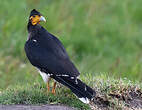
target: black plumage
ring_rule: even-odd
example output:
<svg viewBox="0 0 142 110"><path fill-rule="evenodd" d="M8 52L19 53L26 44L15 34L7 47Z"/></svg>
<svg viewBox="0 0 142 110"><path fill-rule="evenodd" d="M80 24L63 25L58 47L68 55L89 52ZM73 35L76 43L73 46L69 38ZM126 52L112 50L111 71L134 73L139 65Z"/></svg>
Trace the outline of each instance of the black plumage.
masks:
<svg viewBox="0 0 142 110"><path fill-rule="evenodd" d="M40 71L45 73L49 76L54 79L58 82L66 86L71 89L74 94L80 98L85 98L80 100L86 103L94 97L95 93L96 92L80 80L77 78L80 74L76 67L75 66L71 61L64 47L58 38L57 38L53 35L50 33L40 25L40 21L37 21L38 19L40 20L41 14L37 11L35 9L33 10L32 10L30 15L28 25L27 27L29 35L25 45L25 51L28 58L32 65L39 69ZM32 21L32 20L35 16L36 15L40 17ZM36 21L38 22L36 23L38 24L32 23Z"/></svg>

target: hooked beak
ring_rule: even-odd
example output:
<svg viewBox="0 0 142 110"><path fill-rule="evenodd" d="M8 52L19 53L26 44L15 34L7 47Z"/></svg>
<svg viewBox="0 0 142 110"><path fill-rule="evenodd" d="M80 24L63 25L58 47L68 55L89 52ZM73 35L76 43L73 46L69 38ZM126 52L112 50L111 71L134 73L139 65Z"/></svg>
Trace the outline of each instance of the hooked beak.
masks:
<svg viewBox="0 0 142 110"><path fill-rule="evenodd" d="M46 20L42 15L40 18L40 21L42 21L46 22Z"/></svg>

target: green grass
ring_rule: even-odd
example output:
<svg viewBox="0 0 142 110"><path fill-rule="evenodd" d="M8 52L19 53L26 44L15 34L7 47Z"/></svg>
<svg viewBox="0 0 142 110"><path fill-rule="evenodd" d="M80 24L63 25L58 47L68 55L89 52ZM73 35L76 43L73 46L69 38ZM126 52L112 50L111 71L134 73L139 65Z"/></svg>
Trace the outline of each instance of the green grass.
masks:
<svg viewBox="0 0 142 110"><path fill-rule="evenodd" d="M1 91L0 92L0 104L14 104L35 105L52 104L63 105L67 105L78 109L89 110L91 110L90 109L89 105L84 104L80 101L72 94L70 90L63 86L59 85L58 84L58 88L56 90L56 95L50 94L52 93L47 92L47 88L46 88L45 84L42 83L37 81L37 82L25 84L18 84L10 86L8 88ZM100 77L93 78L89 81L87 82L84 78L83 80L95 89L97 93L97 97L98 95L100 96L104 99L105 99L115 104L115 107L112 107L118 109L124 109L126 108L125 103L124 101L120 101L115 98L109 96L109 94L115 93L116 94L122 94L122 90L129 91L130 93L130 90L133 91L133 88L142 89L142 85L135 82L135 83L127 79L123 79L117 80L113 78L109 78L106 76L98 76ZM92 106L96 107L97 106L93 104ZM111 105L109 108L112 108ZM126 98L129 96L125 96Z"/></svg>
<svg viewBox="0 0 142 110"><path fill-rule="evenodd" d="M7 56L10 56L18 58L22 61L25 61L26 58L24 52L24 44L27 38L27 34L26 27L30 10L34 8L39 9L42 14L47 18L47 23L41 24L45 27L52 33L57 36L58 36L65 46L71 58L76 64L81 72L84 73L84 70L93 74L100 72L106 72L118 77L119 77L121 73L121 77L127 77L131 79L140 80L140 82L142 78L141 71L142 73L141 58L141 48L142 40L141 36L142 32L140 27L142 23L140 19L142 18L141 14L142 9L140 5L142 0L135 2L127 0L123 1L122 0L106 1L101 1L97 0L93 1L90 0L86 1L85 0L81 1L80 0L76 1L75 0L69 1L61 0L60 2L56 0L55 1L45 0L41 1L37 0L36 2L33 0L29 1L25 0L20 1L16 0L10 1L6 0L1 3L0 11L2 20L0 22L0 30L1 28L0 41L1 53ZM79 67L84 65L90 65L83 70ZM86 61L87 58L87 63L84 64Z"/></svg>
<svg viewBox="0 0 142 110"><path fill-rule="evenodd" d="M63 43L71 59L75 64L79 70L81 74L81 78L89 84L91 84L90 78L96 78L104 76L108 76L116 79L123 78L127 78L133 82L138 81L140 84L142 80L142 50L141 52L142 45L142 32L141 28L142 24L142 6L141 8L142 0L137 0L137 2L130 0L59 0L20 0L0 0L0 89L5 89L9 86L19 83L23 85L23 89L27 83L42 82L41 78L35 69L31 65L28 61L25 55L24 48L24 44L27 38L28 34L26 28L30 11L34 8L38 9L47 19L47 23L41 23L47 30L57 36Z"/></svg>
<svg viewBox="0 0 142 110"><path fill-rule="evenodd" d="M48 93L46 87L42 84L37 82L33 84L24 84L26 85L18 84L17 85L8 87L8 88L0 93L0 104L21 104L32 105L30 104L37 105L49 104L66 105L71 106L76 108L85 109L89 109L89 106L84 104L77 99L69 90L69 89L61 87L57 89L56 90L56 95L50 94L52 93Z"/></svg>
<svg viewBox="0 0 142 110"><path fill-rule="evenodd" d="M38 9L47 19L47 23L42 23L43 26L50 32L57 36L62 41L66 48L69 55L78 68L80 72L84 75L88 73L92 75L92 76L104 73L117 78L122 77L126 77L132 80L137 80L141 81L142 77L142 73L141 56L142 55L141 48L142 41L141 34L142 34L141 27L142 22L141 21L142 15L140 14L142 10L141 5L141 0L135 2L127 0L123 1L122 0L104 1L95 0L95 1L88 0L88 1L83 0L83 1L77 0L79 1L74 0L70 1L60 0L60 2L56 0L55 1L45 0L39 1L29 0L21 0L23 1L14 0L10 1L6 0L1 2L0 7L0 18L2 18L0 21L0 58L1 62L0 73L1 77L5 77L8 81L13 80L13 75L18 76L18 80L20 77L23 79L25 75L25 71L31 74L35 73L35 71L29 63L25 55L24 48L24 44L27 38L28 34L26 28L30 11L34 8ZM19 70L20 72L20 76L16 69L20 65L15 65L11 71L11 69L7 63L7 56L11 59L8 63L12 64L18 62L21 64L28 65L23 69ZM4 84L0 86L0 87L4 87L10 84ZM9 71L6 70L8 65ZM7 75L9 78L7 79ZM10 72L13 71L13 73Z"/></svg>

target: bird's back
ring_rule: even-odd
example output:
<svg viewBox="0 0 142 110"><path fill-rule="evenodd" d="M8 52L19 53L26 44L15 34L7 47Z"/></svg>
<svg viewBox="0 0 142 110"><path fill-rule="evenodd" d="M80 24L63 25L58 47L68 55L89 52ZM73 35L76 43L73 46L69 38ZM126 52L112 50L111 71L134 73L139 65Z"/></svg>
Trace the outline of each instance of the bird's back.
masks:
<svg viewBox="0 0 142 110"><path fill-rule="evenodd" d="M42 27L39 29L38 27L38 31L34 32L34 34L30 33L29 37L30 37L28 41L26 42L25 46L25 50L28 58L32 64L38 68L42 68L49 73L56 74L63 74L73 76L78 76L80 74L74 65L70 60L64 47L60 41L55 36L51 34Z"/></svg>

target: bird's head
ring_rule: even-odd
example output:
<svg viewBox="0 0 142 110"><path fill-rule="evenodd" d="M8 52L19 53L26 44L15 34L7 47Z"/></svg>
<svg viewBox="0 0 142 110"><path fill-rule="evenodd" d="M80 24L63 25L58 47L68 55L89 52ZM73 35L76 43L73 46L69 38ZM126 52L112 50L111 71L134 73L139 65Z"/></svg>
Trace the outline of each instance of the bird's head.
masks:
<svg viewBox="0 0 142 110"><path fill-rule="evenodd" d="M33 24L31 25L35 25L38 24L42 21L46 22L46 19L39 13L41 12L39 12L35 9L33 9L30 14L29 21Z"/></svg>

